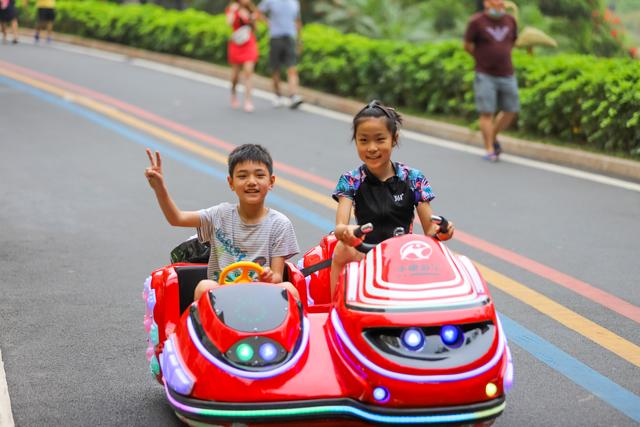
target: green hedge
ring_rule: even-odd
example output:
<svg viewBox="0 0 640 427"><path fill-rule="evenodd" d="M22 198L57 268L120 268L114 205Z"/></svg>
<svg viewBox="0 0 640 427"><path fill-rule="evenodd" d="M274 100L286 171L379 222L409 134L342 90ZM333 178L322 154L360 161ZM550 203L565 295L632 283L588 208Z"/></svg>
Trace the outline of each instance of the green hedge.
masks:
<svg viewBox="0 0 640 427"><path fill-rule="evenodd" d="M345 35L331 28L314 24L303 28L304 50L299 64L300 78L303 85L335 94L365 100L376 98L393 105L433 114L464 117L471 122L476 117L473 100L473 61L458 41L427 44L373 40L350 34ZM519 117L519 128L528 133L584 145L607 152L619 152L640 159L640 62L629 59L606 59L583 55L563 55L533 58L517 50L514 55L521 92L522 111ZM220 64L226 63L226 45L230 31L223 16L213 16L193 10L179 12L150 5L119 5L111 3L87 1L59 1L57 8L56 30L156 51L187 56ZM266 28L261 24L258 29L261 57L257 68L260 73L267 73L268 42Z"/></svg>

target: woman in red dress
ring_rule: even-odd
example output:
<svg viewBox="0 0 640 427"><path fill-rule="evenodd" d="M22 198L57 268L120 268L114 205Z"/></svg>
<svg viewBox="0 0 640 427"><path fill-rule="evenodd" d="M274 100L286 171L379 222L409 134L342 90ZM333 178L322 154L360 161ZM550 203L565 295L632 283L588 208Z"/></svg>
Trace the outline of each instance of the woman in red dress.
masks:
<svg viewBox="0 0 640 427"><path fill-rule="evenodd" d="M242 70L244 81L245 90L244 107L245 112L252 112L254 108L251 98L251 93L252 85L251 80L254 69L259 56L257 41L254 33L257 10L251 0L233 0L226 10L227 21L232 28L233 32L228 44L228 61L232 68L231 106L237 109L240 105L237 95L236 88L239 81L240 73Z"/></svg>

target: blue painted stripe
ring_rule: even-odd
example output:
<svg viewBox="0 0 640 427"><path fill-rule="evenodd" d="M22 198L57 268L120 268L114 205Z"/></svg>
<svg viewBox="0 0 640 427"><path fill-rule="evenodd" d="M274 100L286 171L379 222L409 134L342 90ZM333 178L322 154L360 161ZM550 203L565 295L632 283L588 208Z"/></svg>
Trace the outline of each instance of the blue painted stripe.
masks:
<svg viewBox="0 0 640 427"><path fill-rule="evenodd" d="M640 397L609 379L524 327L515 321L500 313L500 319L510 342L516 344L545 364L555 370L637 422L640 422Z"/></svg>
<svg viewBox="0 0 640 427"><path fill-rule="evenodd" d="M640 397L607 378L540 337L505 315L500 315L501 320L510 341L518 345L541 361L634 420L640 423ZM63 107L121 135L139 144L162 152L167 156L181 162L194 169L220 180L226 180L226 173L214 168L199 160L186 155L179 151L163 145L157 141L89 110L22 83L0 76L0 83L21 90L55 105ZM269 197L269 203L289 213L318 228L323 232L333 229L334 223L311 211L272 193Z"/></svg>
<svg viewBox="0 0 640 427"><path fill-rule="evenodd" d="M178 150L162 144L152 138L131 129L108 118L71 102L57 97L41 90L13 80L0 76L0 83L28 93L43 100L71 111L99 125L115 132L136 143L154 150L161 151L165 156L181 162L198 171L225 182L227 176L226 171L221 171L198 159L185 154ZM300 219L309 222L318 227L325 233L332 231L335 225L333 221L328 220L324 217L272 192L268 195L268 203L276 208Z"/></svg>

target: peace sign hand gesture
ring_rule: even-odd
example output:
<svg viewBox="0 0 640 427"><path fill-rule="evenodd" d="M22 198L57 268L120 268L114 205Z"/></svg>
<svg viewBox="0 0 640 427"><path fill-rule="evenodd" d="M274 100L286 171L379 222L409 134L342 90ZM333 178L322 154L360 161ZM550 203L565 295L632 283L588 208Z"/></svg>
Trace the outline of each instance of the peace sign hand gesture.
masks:
<svg viewBox="0 0 640 427"><path fill-rule="evenodd" d="M159 152L155 151L155 160L150 149L147 147L146 152L150 161L150 167L145 168L145 176L147 179L151 188L157 191L164 187L164 181L162 173L162 162L161 157Z"/></svg>

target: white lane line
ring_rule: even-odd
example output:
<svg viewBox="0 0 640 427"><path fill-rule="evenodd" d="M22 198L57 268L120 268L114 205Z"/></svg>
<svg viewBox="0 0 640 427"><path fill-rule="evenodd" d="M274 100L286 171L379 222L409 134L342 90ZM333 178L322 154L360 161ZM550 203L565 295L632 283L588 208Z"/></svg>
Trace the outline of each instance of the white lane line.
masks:
<svg viewBox="0 0 640 427"><path fill-rule="evenodd" d="M640 192L640 184L599 174L547 163L513 155L503 154L500 160L507 162L589 181L633 191ZM227 89L231 87L228 81L172 66L141 59L131 59L131 64L148 69ZM449 149L474 155L481 155L485 152L480 148L411 131L403 130L402 135L406 138L422 143ZM325 108L307 104L303 104L300 109L307 112L343 122L351 123L352 119L350 115L329 110ZM254 96L271 101L275 99L275 94L261 90L254 90ZM93 50L88 48L81 48L82 52ZM243 87L239 86L239 91L243 92Z"/></svg>
<svg viewBox="0 0 640 427"><path fill-rule="evenodd" d="M94 49L73 45L65 44L61 44L57 42L54 42L48 45L42 39L39 43L44 45L44 47L49 46L55 49L73 53L81 54L115 62L125 62L129 59L125 55L102 51Z"/></svg>
<svg viewBox="0 0 640 427"><path fill-rule="evenodd" d="M0 427L14 427L14 422L12 414L11 406L6 378L5 373L1 350L0 351Z"/></svg>

